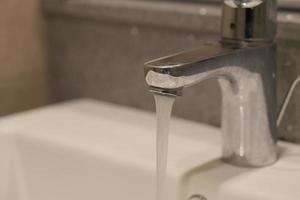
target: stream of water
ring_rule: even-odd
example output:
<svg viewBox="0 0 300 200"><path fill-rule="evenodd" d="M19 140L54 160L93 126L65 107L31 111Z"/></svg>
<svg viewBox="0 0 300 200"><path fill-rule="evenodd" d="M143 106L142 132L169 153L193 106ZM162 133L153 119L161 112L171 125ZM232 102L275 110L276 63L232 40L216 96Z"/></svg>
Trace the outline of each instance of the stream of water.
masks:
<svg viewBox="0 0 300 200"><path fill-rule="evenodd" d="M159 95L154 95L156 104L157 122L157 128L156 151L156 159L157 175L156 196L156 200L164 200L165 195L166 191L166 181L167 165L168 149L169 127L172 109L175 99L174 97L170 97Z"/></svg>

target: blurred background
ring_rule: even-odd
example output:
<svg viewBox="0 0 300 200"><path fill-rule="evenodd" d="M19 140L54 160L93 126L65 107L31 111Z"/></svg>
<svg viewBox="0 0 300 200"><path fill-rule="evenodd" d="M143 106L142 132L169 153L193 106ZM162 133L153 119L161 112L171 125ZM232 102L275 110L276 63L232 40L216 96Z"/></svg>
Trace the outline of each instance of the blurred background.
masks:
<svg viewBox="0 0 300 200"><path fill-rule="evenodd" d="M30 0L26 1L14 0L6 0L1 1L0 10L0 23L1 27L0 32L0 77L0 112L1 116L47 104L49 101L47 75L46 51L45 28L45 21L43 19L39 0Z"/></svg>
<svg viewBox="0 0 300 200"><path fill-rule="evenodd" d="M195 48L203 43L218 40L219 35L221 11L220 0L91 0L2 0L0 7L0 115L4 116L54 103L80 98L91 98L146 110L155 111L153 97L147 90L143 74L143 63L151 59L187 49ZM280 6L278 32L278 108L281 103L290 84L299 73L300 69L300 17L299 13L300 3L294 0L280 0ZM220 126L220 107L221 97L219 87L215 81L211 80L198 86L186 90L183 97L178 98L175 106L174 115L192 120L206 123L216 126ZM295 142L300 142L300 126L297 120L300 118L299 91L293 97L283 124L280 128L281 138L287 140Z"/></svg>

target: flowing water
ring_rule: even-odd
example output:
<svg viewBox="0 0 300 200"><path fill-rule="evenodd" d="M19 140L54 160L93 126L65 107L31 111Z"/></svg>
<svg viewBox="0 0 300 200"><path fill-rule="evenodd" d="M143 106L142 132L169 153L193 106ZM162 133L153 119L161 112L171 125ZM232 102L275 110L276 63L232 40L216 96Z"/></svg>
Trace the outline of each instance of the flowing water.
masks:
<svg viewBox="0 0 300 200"><path fill-rule="evenodd" d="M170 97L159 95L154 95L156 104L157 122L157 134L156 153L157 157L156 158L157 171L156 200L163 200L165 195L166 177L167 165L168 145L169 131L169 127L172 109L175 98L174 97Z"/></svg>

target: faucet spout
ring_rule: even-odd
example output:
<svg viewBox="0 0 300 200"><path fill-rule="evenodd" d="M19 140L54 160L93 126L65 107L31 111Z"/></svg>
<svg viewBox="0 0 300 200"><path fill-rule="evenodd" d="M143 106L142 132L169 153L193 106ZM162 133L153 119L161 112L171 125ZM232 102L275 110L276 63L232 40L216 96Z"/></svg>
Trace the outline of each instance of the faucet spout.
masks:
<svg viewBox="0 0 300 200"><path fill-rule="evenodd" d="M220 43L216 43L214 44L206 44L202 47L194 50L182 52L169 56L164 57L145 63L145 76L147 84L149 85L152 92L159 93L166 95L173 95L177 96L181 95L182 88L190 86L202 81L202 79L208 79L218 74L221 75L221 71L217 65L205 65L205 63L209 63L217 58L220 58L226 55L232 54L235 50L232 48L226 48Z"/></svg>
<svg viewBox="0 0 300 200"><path fill-rule="evenodd" d="M252 167L266 166L275 162L277 158L276 147L276 130L275 107L276 103L275 86L275 44L271 43L262 44L246 47L225 43L207 44L198 49L180 53L154 60L145 64L145 77L151 91L165 95L181 95L182 90L187 87L192 86L205 80L214 78L218 80L220 84L222 93L222 110L223 152L222 159L226 162L239 166Z"/></svg>

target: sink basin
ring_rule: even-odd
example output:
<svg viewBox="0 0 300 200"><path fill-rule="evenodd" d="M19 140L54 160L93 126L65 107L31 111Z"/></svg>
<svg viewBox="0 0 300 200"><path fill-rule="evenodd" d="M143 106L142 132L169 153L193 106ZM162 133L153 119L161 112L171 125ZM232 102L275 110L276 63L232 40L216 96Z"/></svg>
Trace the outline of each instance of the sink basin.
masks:
<svg viewBox="0 0 300 200"><path fill-rule="evenodd" d="M0 199L7 200L109 200L155 200L155 114L134 109L87 99L83 99L51 106L2 118L0 122ZM269 167L253 169L240 168L228 165L218 160L221 153L221 143L220 130L209 126L180 119L172 119L169 151L167 185L167 199L178 200L187 199L193 195L201 195L210 200L298 200L300 196L299 184L300 180L300 147L295 145L281 142L279 146L280 159L276 164Z"/></svg>

